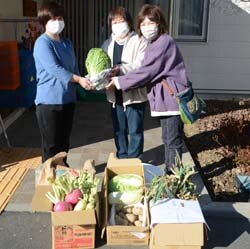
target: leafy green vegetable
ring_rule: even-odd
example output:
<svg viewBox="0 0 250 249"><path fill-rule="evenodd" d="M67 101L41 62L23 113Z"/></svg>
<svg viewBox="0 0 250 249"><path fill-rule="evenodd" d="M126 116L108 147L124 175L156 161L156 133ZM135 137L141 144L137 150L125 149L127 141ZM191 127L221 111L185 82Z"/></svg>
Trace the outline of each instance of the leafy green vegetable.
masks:
<svg viewBox="0 0 250 249"><path fill-rule="evenodd" d="M57 202L66 200L71 202L74 198L74 205L79 198L79 203L76 204L75 210L79 210L92 209L95 207L97 199L97 194L98 190L97 190L99 179L95 176L93 172L82 171L76 174L71 172L70 174L65 174L60 176L51 183L54 192L54 196L52 193L48 192L46 196L52 203L56 204ZM74 194L73 198L68 198L68 194ZM76 197L76 192L78 193Z"/></svg>
<svg viewBox="0 0 250 249"><path fill-rule="evenodd" d="M89 76L92 77L95 75L96 75L106 69L111 67L111 61L108 55L103 49L99 48L93 48L88 52L87 57L85 63L87 70Z"/></svg>
<svg viewBox="0 0 250 249"><path fill-rule="evenodd" d="M197 199L196 186L191 180L192 177L195 173L194 167L190 165L184 165L181 160L178 154L175 159L175 164L171 170L173 174L169 175L159 176L155 176L152 180L150 184L147 194L148 199L152 199L153 202L163 199L168 198L176 198L188 200L190 199L194 200Z"/></svg>
<svg viewBox="0 0 250 249"><path fill-rule="evenodd" d="M142 197L142 190L138 190L138 191L119 192L113 192L109 193L109 204L113 204L130 205L135 204L141 201Z"/></svg>
<svg viewBox="0 0 250 249"><path fill-rule="evenodd" d="M113 177L109 182L109 192L119 192L134 191L138 190L143 189L143 179L141 176L134 174L121 174Z"/></svg>

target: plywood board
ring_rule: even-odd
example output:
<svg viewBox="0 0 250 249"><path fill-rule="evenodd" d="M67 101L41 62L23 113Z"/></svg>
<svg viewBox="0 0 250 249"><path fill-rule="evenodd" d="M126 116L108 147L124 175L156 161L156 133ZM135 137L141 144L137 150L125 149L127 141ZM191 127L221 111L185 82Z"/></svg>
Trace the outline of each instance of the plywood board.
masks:
<svg viewBox="0 0 250 249"><path fill-rule="evenodd" d="M34 148L0 148L0 214L4 209L9 201L24 178L28 171L28 170L37 168L41 163L41 150Z"/></svg>

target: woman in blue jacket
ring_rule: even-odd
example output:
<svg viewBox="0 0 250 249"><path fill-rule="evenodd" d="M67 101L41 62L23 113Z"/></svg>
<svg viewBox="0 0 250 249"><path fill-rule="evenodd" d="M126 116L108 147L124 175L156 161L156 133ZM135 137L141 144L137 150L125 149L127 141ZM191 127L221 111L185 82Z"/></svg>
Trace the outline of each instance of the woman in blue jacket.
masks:
<svg viewBox="0 0 250 249"><path fill-rule="evenodd" d="M45 32L36 40L34 48L34 57L37 74L37 92L35 101L36 107L36 114L41 135L42 143L42 162L60 152L69 150L69 142L73 119L76 96L76 84L80 84L84 89L91 90L91 85L87 79L80 76L72 44L70 40L64 38L60 35L64 28L64 16L62 7L56 3L51 1L43 4L38 13L38 18L40 23L44 28Z"/></svg>

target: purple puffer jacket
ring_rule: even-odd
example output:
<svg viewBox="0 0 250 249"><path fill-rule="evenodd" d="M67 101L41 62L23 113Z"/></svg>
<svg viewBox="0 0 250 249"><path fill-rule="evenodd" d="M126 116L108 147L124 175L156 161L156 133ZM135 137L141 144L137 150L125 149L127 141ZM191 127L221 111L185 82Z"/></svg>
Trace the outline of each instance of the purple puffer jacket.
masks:
<svg viewBox="0 0 250 249"><path fill-rule="evenodd" d="M175 42L171 36L165 34L163 35L149 45L146 49L144 59L140 68L130 72L123 76L117 78L120 87L123 91L144 86L147 85L148 98L150 105L151 111L157 112L178 111L178 106L174 97L163 87L162 82L164 78L175 93L185 90L188 86L188 80L185 67L182 56Z"/></svg>

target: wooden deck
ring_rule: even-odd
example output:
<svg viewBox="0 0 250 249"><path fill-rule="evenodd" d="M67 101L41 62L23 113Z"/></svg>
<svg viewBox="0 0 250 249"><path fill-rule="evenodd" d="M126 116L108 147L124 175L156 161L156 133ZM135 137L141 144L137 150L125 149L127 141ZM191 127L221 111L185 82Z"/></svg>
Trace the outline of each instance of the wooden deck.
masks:
<svg viewBox="0 0 250 249"><path fill-rule="evenodd" d="M34 169L41 164L41 150L36 148L0 148L0 213L2 212L8 203L8 202L24 178L27 173L29 169Z"/></svg>

